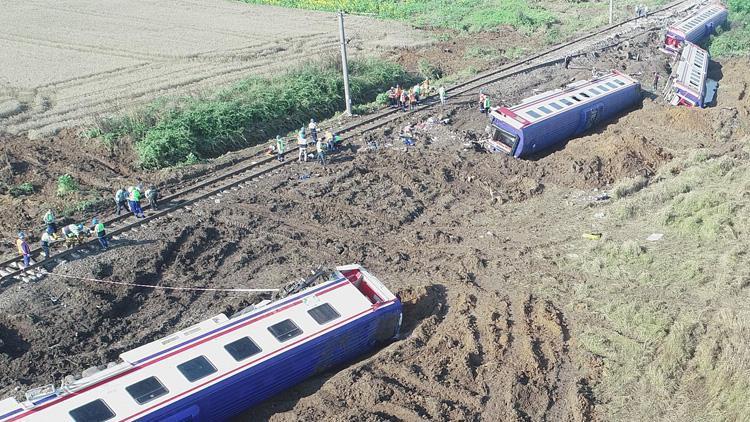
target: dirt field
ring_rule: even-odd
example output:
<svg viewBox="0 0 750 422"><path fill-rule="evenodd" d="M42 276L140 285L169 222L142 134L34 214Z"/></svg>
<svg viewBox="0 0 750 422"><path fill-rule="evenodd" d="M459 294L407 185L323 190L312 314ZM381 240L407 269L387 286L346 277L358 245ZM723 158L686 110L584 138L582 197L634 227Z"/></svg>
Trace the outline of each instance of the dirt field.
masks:
<svg viewBox="0 0 750 422"><path fill-rule="evenodd" d="M314 164L296 165L258 181L254 186L154 223L120 241L110 252L88 256L56 268L57 273L142 283L258 287L273 287L304 274L316 265L361 262L402 295L407 305L404 338L371 356L307 382L256 409L244 419L296 420L303 418L378 420L388 419L627 420L634 415L659 419L675 412L621 399L621 391L679 403L706 396L691 383L690 363L680 360L685 376L664 391L654 389L674 375L649 366L673 356L673 348L662 348L657 336L638 350L648 360L633 366L629 360L640 357L616 353L614 336L640 336L651 320L615 320L613 314L647 318L626 299L636 296L643 307L681 312L680 296L660 288L660 295L650 298L650 285L621 286L622 273L598 273L576 259L602 259L580 233L611 230L603 245L644 237L654 229L632 220L604 219L591 215L613 215L623 203L595 200L602 190L630 177L649 177L657 190L664 175L680 173L668 166L682 163L698 149L710 156L742 149L748 115L746 62L721 67L723 87L718 108L703 110L674 109L646 99L643 107L601 128L599 132L569 142L564 149L527 162L482 153L464 143L482 136L486 121L469 104L445 110L443 116L425 111L409 120L421 126L417 148L386 147L396 127L369 136L380 139L385 148L373 152L358 148L338 154L326 170ZM146 289L115 289L51 276L38 284L14 285L0 293L2 339L3 393L54 381L93 365L115 360L120 352L220 312L232 313L257 298L216 294L167 294ZM546 70L492 87L511 97L533 85L556 86L555 70ZM428 117L447 117L455 123L446 126L425 124ZM715 341L702 330L690 333L698 344ZM711 327L715 299L701 315ZM600 268L622 268L626 263L610 263ZM659 61L639 64L645 70ZM575 77L575 69L559 80ZM683 318L670 314L675 325Z"/></svg>
<svg viewBox="0 0 750 422"><path fill-rule="evenodd" d="M12 133L31 131L32 137L43 137L62 128L78 125L95 117L163 96L194 93L252 75L264 75L282 71L307 58L338 51L338 25L334 14L248 5L228 0L191 1L177 0L166 2L147 0L109 2L104 11L100 2L88 0L61 2L45 0L13 1L4 5L0 21L0 56L14 58L4 62L0 73L0 130ZM351 15L347 20L347 37L351 39L350 54L382 52L392 48L424 45L427 36L398 23L389 23Z"/></svg>
<svg viewBox="0 0 750 422"><path fill-rule="evenodd" d="M554 151L531 160L515 160L478 151L470 142L485 136L486 117L474 111L472 96L443 110L421 112L366 137L380 142L380 150L366 151L361 140L334 156L328 168L309 163L285 168L219 200L202 202L192 209L152 223L115 242L110 252L85 255L55 269L58 274L175 286L277 287L321 264L362 263L402 297L406 305L403 338L360 360L320 375L259 406L237 420L570 420L741 420L748 412L747 357L750 334L747 284L750 223L747 218L750 145L747 60L712 65L713 76L721 81L717 107L701 110L668 107L648 95L641 107ZM0 367L0 396L19 395L30 386L58 382L66 375L117 359L119 353L221 312L229 314L259 299L253 296L199 293L166 293L143 288L116 288L52 276L38 283L10 285L0 292ZM655 35L622 49L575 59L570 70L546 68L488 87L496 102L513 103L535 89L547 89L591 75L591 67L622 69L641 78L647 88L653 71L664 71L664 58L646 53L655 46ZM394 136L405 124L416 124L418 146L406 149ZM16 152L15 167L31 160L31 155ZM625 60L627 52L642 53L642 61ZM604 233L598 241L581 238L590 232ZM135 176L115 167L111 177ZM659 242L645 239L654 232L665 235ZM154 177L181 177L179 172Z"/></svg>

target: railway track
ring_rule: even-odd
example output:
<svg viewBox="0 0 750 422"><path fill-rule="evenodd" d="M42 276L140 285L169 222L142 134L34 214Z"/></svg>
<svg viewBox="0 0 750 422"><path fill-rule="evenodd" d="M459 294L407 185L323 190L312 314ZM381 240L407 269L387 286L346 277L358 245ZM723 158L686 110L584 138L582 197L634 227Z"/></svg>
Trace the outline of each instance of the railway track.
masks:
<svg viewBox="0 0 750 422"><path fill-rule="evenodd" d="M608 48L651 31L646 24L660 23L665 18L698 5L698 0L676 0L651 13L646 18L632 19L605 27L565 43L550 48L519 61L479 74L472 78L446 89L449 101L465 94L476 91L483 86L516 75L559 63L567 56L573 57L592 51ZM130 214L113 217L103 221L108 228L108 236L116 242L126 233L144 224L179 211L190 211L192 205L201 200L215 198L245 188L245 183L270 173L292 162L288 160L280 162L273 157L256 155L237 160L221 173L195 184L180 189L162 198L160 210L152 210L147 205L143 208L150 212L146 218L136 219ZM0 262L0 287L5 287L17 280L28 282L42 279L50 268L70 260L96 252L99 248L98 241L94 238L78 246L58 252L47 259L33 260L41 257L41 248L32 249L32 264L24 270L20 257L14 257ZM394 109L386 108L357 120L338 130L344 140L350 140L366 132L388 124L403 117L404 113ZM436 97L427 97L417 112L440 103ZM299 148L293 147L285 153L290 158Z"/></svg>

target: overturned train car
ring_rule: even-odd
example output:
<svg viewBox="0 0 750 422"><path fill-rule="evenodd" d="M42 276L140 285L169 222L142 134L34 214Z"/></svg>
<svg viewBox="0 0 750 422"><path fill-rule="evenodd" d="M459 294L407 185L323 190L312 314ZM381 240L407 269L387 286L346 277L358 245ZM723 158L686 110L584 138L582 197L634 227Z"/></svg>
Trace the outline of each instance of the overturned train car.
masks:
<svg viewBox="0 0 750 422"><path fill-rule="evenodd" d="M666 33L662 50L667 53L676 56L678 55L685 42L698 43L703 39L708 36L727 21L728 11L722 4L712 4L699 10L686 19L668 28Z"/></svg>
<svg viewBox="0 0 750 422"><path fill-rule="evenodd" d="M401 322L401 302L383 283L360 265L339 266L322 282L283 299L249 308L230 318L221 314L172 335L121 354L121 361L95 371L79 379L73 378L57 387L53 385L28 393L24 403L11 398L0 401L0 422L25 420L44 422L167 421L176 422L223 421L327 368L344 363L367 352L398 334Z"/></svg>
<svg viewBox="0 0 750 422"><path fill-rule="evenodd" d="M552 147L588 130L601 122L609 119L639 103L642 99L640 83L627 75L616 71L590 81L580 81L564 88L543 93L526 99L518 105L509 108L501 107L494 109L491 113L493 135L489 143L489 149L494 152L502 152L517 158L526 157Z"/></svg>
<svg viewBox="0 0 750 422"><path fill-rule="evenodd" d="M664 96L666 101L673 105L682 105L692 107L705 107L707 100L707 72L709 60L709 55L707 51L702 49L694 44L688 42L684 44L681 55L665 89Z"/></svg>

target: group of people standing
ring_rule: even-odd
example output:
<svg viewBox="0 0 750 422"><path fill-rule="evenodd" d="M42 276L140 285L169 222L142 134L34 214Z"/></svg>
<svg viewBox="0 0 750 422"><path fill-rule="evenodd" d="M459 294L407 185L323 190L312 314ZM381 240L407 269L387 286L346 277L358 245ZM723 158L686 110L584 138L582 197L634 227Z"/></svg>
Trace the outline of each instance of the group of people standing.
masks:
<svg viewBox="0 0 750 422"><path fill-rule="evenodd" d="M321 165L325 166L327 158L326 156L336 150L336 144L340 142L341 138L335 133L330 130L326 130L322 137L318 135L318 126L315 120L311 119L307 127L302 126L297 134L298 162L307 162L309 155L308 149L310 144L314 144L316 154L316 158ZM276 154L278 161L285 161L284 155L286 152L286 140L280 135L276 137L275 142L270 145L268 151L269 154Z"/></svg>
<svg viewBox="0 0 750 422"><path fill-rule="evenodd" d="M145 215L140 204L143 196L148 200L150 208L158 211L158 203L157 203L159 196L158 190L153 186L151 186L142 193L143 189L142 184L137 184L139 185L118 189L114 197L115 205L115 213L119 216L124 208L133 213L136 218L145 218Z"/></svg>
<svg viewBox="0 0 750 422"><path fill-rule="evenodd" d="M44 215L43 220L45 227L40 239L40 245L43 254L43 258L46 259L50 257L50 249L53 244L59 241L63 241L69 248L80 243L93 232L96 236L100 244L101 250L106 250L109 246L107 238L105 224L95 217L91 220L91 226L87 227L82 223L74 223L64 226L61 230L62 236L58 236L57 229L56 215L53 210L49 209ZM31 263L31 249L28 243L28 235L23 231L19 231L16 243L16 247L23 260L23 268L27 268Z"/></svg>
<svg viewBox="0 0 750 422"><path fill-rule="evenodd" d="M43 215L43 222L45 227L40 239L40 245L44 259L50 258L50 249L53 244L60 241L64 242L68 248L81 243L93 233L96 237L102 250L108 249L109 245L104 222L95 217L91 221L90 227L80 223L74 223L66 225L61 229L62 236L58 235L57 219L54 211L50 209ZM159 194L157 189L151 185L142 195L143 188L141 184L127 188L118 189L114 197L116 215L120 215L123 208L133 213L138 218L146 218L140 204L143 195L148 201L151 209L157 210ZM23 268L27 268L31 262L31 249L28 243L29 238L24 231L19 231L16 241L16 247L23 260Z"/></svg>
<svg viewBox="0 0 750 422"><path fill-rule="evenodd" d="M399 85L390 88L387 93L390 107L400 109L404 111L415 110L419 105L422 98L432 94L432 88L428 79L419 84L417 84L408 89L403 88ZM441 86L437 89L440 96L441 104L445 105L445 88Z"/></svg>

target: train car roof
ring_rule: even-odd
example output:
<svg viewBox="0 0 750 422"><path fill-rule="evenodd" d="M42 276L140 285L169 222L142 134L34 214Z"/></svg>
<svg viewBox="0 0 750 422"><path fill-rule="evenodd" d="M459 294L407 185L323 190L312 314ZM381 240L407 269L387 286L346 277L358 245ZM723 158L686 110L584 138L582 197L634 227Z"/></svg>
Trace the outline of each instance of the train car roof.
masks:
<svg viewBox="0 0 750 422"><path fill-rule="evenodd" d="M7 421L28 417L33 420L59 420L70 416L68 412L96 403L122 421L142 416L146 412L164 406L193 390L205 388L226 379L235 373L266 361L301 343L312 340L335 328L365 315L378 307L394 302L397 298L380 281L359 265L336 267L333 278L285 298L228 318L223 314L208 319L176 333L121 354L122 361L57 389L52 388L43 398L38 396L23 403L11 398L0 401L0 420ZM129 388L156 377L156 383L164 392L146 406L138 400ZM205 359L214 371L196 384L180 366L197 359ZM253 353L240 360L230 350L230 346L241 341L244 348ZM356 285L361 274L367 284L365 291ZM380 300L374 302L373 295Z"/></svg>
<svg viewBox="0 0 750 422"><path fill-rule="evenodd" d="M720 4L713 4L699 10L695 13L684 20L670 27L668 31L677 32L684 34L691 31L698 26L705 24L706 21L721 13L726 12L726 8Z"/></svg>
<svg viewBox="0 0 750 422"><path fill-rule="evenodd" d="M571 108L598 100L615 92L640 83L627 75L617 71L613 71L596 79L579 81L569 85L565 88L552 90L525 99L519 104L510 108L502 107L494 109L491 114L495 118L505 122L517 129L528 126L560 114Z"/></svg>
<svg viewBox="0 0 750 422"><path fill-rule="evenodd" d="M693 92L697 96L702 97L705 87L705 82L707 75L707 68L709 60L709 55L707 51L690 42L686 42L683 48L680 60L677 66L675 78L675 83L679 88Z"/></svg>

